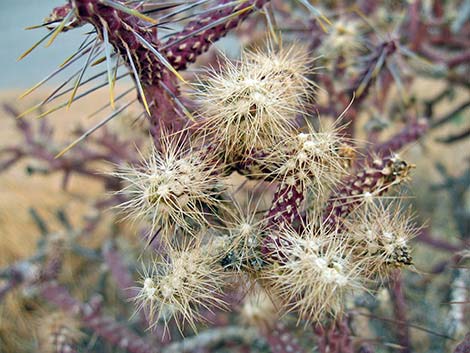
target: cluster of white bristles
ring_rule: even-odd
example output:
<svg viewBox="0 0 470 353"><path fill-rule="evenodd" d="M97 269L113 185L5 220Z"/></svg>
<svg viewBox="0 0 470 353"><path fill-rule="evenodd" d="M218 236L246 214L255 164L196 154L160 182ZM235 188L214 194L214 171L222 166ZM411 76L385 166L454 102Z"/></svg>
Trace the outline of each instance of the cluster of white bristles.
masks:
<svg viewBox="0 0 470 353"><path fill-rule="evenodd" d="M174 227L179 227L188 231L206 224L203 206L209 209L219 202L217 197L223 190L223 183L217 171L217 165L207 160L199 153L182 147L178 141L164 140L160 152L153 148L148 159L142 158L143 165L136 167L125 167L115 174L128 183L120 192L128 196L128 201L118 206L134 218L147 220L151 225L149 234L152 235L158 232L165 236L170 236L175 231Z"/></svg>
<svg viewBox="0 0 470 353"><path fill-rule="evenodd" d="M196 246L193 242L178 250L169 248L168 259L154 259L152 264L146 267L146 271L143 276L142 286L136 300L140 308L144 309L153 328L160 321L167 323L171 318L175 318L176 325L182 331L184 322L188 324L196 331L195 321L204 321L204 312L216 308L224 308L225 304L221 297L224 281L227 276L223 269L218 263L220 257L203 247Z"/></svg>
<svg viewBox="0 0 470 353"><path fill-rule="evenodd" d="M271 148L283 139L291 137L299 120L305 115L305 108L313 94L314 85L308 77L313 73L312 59L308 55L301 47L293 46L287 49L245 53L239 62L235 63L229 60L225 60L221 71L209 70L196 86L195 100L201 108L199 112L201 119L201 131L212 136L224 148L226 159L230 161L242 158L253 151L264 151Z"/></svg>

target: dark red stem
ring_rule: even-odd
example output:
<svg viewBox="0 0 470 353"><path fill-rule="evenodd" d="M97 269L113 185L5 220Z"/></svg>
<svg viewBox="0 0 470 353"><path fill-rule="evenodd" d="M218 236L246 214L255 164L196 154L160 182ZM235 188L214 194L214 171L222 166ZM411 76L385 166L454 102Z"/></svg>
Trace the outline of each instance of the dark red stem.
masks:
<svg viewBox="0 0 470 353"><path fill-rule="evenodd" d="M176 35L170 37L163 47L166 57L177 70L185 70L188 64L194 62L198 56L207 51L212 44L227 34L230 30L235 28L252 13L270 1L268 0L251 0L242 2L233 6L220 8L197 18L184 27L184 29ZM231 2L233 0L223 0L216 3L215 7ZM226 17L228 17L226 21L213 26L210 25ZM238 15L233 17L229 17L233 13L238 13Z"/></svg>

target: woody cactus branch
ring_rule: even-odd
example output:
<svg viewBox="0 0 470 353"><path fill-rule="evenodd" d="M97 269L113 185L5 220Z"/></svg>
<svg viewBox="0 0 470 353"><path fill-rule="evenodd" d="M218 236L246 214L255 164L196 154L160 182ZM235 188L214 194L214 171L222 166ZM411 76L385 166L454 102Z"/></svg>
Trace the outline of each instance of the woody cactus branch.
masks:
<svg viewBox="0 0 470 353"><path fill-rule="evenodd" d="M344 186L334 193L329 199L324 213L324 217L331 226L339 225L354 209L364 203L371 201L373 197L379 196L385 193L393 186L405 181L412 166L398 156L394 155L383 158L377 158L372 161L370 166L366 166L354 175L346 178L343 183Z"/></svg>
<svg viewBox="0 0 470 353"><path fill-rule="evenodd" d="M397 270L413 264L411 241L415 236L436 248L452 253L457 247L419 230L412 215L384 194L408 179L412 166L396 153L420 138L430 129L451 120L449 116L433 120L433 106L452 96L443 93L429 103L425 119L414 120L412 110L421 104L405 95L413 82L411 61L419 58L410 50L425 52L427 47L448 47L458 55L449 55L452 70L431 68L451 85L450 75L458 75L468 54L452 31L439 3L432 10L418 2L409 5L391 35L379 33L390 26L378 4L361 2L357 13L346 12L335 4L321 4L332 17L327 19L310 1L226 0L174 2L99 0L71 0L56 9L41 27L51 30L33 49L49 38L50 45L58 34L88 23L95 28L64 66L86 58L86 64L41 103L18 116L23 117L71 91L69 105L83 95L75 96L87 68L103 61L108 68L90 80L108 77L106 82L84 92L83 96L109 84L112 115L83 133L77 144L119 114L132 103L140 101L148 117L153 143L136 153L129 141L122 141L112 134L88 138L95 148L81 147L64 157L46 149L52 147L52 130L44 122L37 133L27 121L16 120L25 142L2 149L1 169L11 168L18 160L32 156L45 162L45 171L65 171L65 184L70 173L91 174L89 162L112 161L109 174L99 177L107 189L116 192L107 200L98 202L95 207L117 206L110 211L120 221L130 219L145 238L140 258L130 251L123 260L117 235L108 231L99 251L83 249L72 243L71 250L93 260L91 265L100 268L96 290L109 300L106 285L110 275L124 300L132 301L140 322L120 323L101 313L101 302L82 303L54 281L62 266L62 251L46 260L47 271L38 271L31 286L39 288L43 298L72 315L113 348L133 353L209 351L223 345L252 350L260 344L276 353L301 352L305 342L297 342L296 338L314 341L319 352L354 352L348 316L359 302L347 300L387 282ZM217 61L217 68L197 67L184 81L182 73L216 42L260 9L267 31L259 31L261 16L250 22L256 33L270 35L263 49L251 45L261 36L246 37L239 60L226 57ZM360 157L361 143L355 139L361 117L387 121L397 106L404 112L405 128L381 144L375 144L375 132L368 135L370 145ZM410 352L412 345L403 287L405 283L394 278L391 291L396 317L398 343ZM138 97L118 109L113 89L123 65L134 79ZM262 338L256 339L256 329L226 326L233 318L224 312L241 303L245 321L259 327ZM177 342L170 341L210 321L215 327ZM11 272L0 295L22 282L24 276ZM104 309L121 313L130 311L123 299L109 303ZM127 268L127 256L143 263L139 281L134 283L134 263ZM142 323L150 329L143 338L132 331L131 325ZM153 347L150 338L164 336L169 345ZM81 235L95 229L101 223L98 216L85 227ZM337 119L329 125L312 113L317 111ZM314 331L298 335L294 326L314 327ZM317 86L327 91L328 99L317 99ZM386 14L396 15L393 4L386 4ZM369 57L361 54L370 43L374 43ZM381 17L377 29L372 22L374 17ZM368 96L374 84L379 94ZM316 75L316 66L322 67L323 75ZM436 12L434 16L423 16L423 11ZM29 94L48 79L24 93ZM298 42L286 44L294 35ZM454 114L467 109L465 103ZM438 64L446 57L437 54ZM454 25L466 32L466 25ZM395 87L401 95L391 95Z"/></svg>
<svg viewBox="0 0 470 353"><path fill-rule="evenodd" d="M77 18L81 22L91 23L95 28L101 40L106 41L105 45L112 45L134 75L134 80L138 89L140 99L149 115L150 131L156 140L157 145L161 129L165 127L172 131L182 128L181 113L179 116L175 111L176 107L171 98L160 86L161 81L167 86L174 95L178 95L174 79L165 67L158 50L160 43L157 36L157 28L153 27L134 16L109 6L99 0L74 0L72 4Z"/></svg>

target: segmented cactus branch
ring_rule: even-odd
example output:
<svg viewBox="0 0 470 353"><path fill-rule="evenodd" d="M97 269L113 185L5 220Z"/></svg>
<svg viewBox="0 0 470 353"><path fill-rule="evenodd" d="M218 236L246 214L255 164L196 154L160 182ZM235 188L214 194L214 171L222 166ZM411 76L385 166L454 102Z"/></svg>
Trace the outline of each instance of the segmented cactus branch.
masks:
<svg viewBox="0 0 470 353"><path fill-rule="evenodd" d="M268 227L280 227L283 225L290 225L300 220L300 208L304 199L304 186L302 181L291 177L287 180L279 185L274 195L272 205L267 215L268 223Z"/></svg>
<svg viewBox="0 0 470 353"><path fill-rule="evenodd" d="M373 197L379 196L388 191L391 187L404 181L408 176L410 170L413 166L404 161L397 155L374 159L370 166L366 166L355 175L350 176L343 181L343 186L331 196L327 204L324 216L328 223L332 226L338 225L349 215L351 211L365 202L371 201Z"/></svg>
<svg viewBox="0 0 470 353"><path fill-rule="evenodd" d="M290 177L289 180L279 184L273 198L272 204L266 216L267 222L266 228L268 233L273 232L264 238L262 246L262 252L265 256L282 255L279 251L276 251L281 244L281 240L275 231L284 227L293 227L298 226L301 219L301 207L303 203L305 195L305 191L303 182Z"/></svg>
<svg viewBox="0 0 470 353"><path fill-rule="evenodd" d="M92 24L95 28L100 39L104 40L104 29L108 32L109 41L124 60L129 64L131 59L136 66L139 79L144 86L149 86L157 84L162 78L163 65L150 49L142 44L142 38L154 47L158 49L159 44L156 27L150 27L150 24L143 21L136 17L108 6L97 0L73 0L72 4L77 18L81 21ZM127 56L128 52L131 52L131 57Z"/></svg>
<svg viewBox="0 0 470 353"><path fill-rule="evenodd" d="M157 37L157 27L151 26L140 19L97 0L73 0L72 4L76 14L77 21L92 23L101 39L109 41L127 64L134 74L134 79L139 90L140 99L150 115L150 131L155 140L157 146L161 131L165 129L169 133L181 130L185 123L184 109L178 99L179 92L175 76L177 70L181 70L186 68L187 63L194 62L199 55L207 50L211 44L235 27L257 8L263 5L267 1L245 1L233 6L222 6L229 1L222 1L212 12L189 23L179 34L172 37L162 46Z"/></svg>
<svg viewBox="0 0 470 353"><path fill-rule="evenodd" d="M36 255L1 272L0 299L17 286L35 292L41 306L60 308L88 334L99 338L91 349L88 340L65 335L63 321L48 331L56 352L90 349L136 353L159 353L225 350L271 351L275 353L299 353L306 349L340 353L367 352L369 344L384 343L376 349L389 350L399 343L406 352L414 349L415 337L408 332L414 313L406 314L404 281L393 281L392 274L412 265L421 268L419 251L416 257L412 246L421 240L438 249L459 252L432 273L439 274L465 256L466 239L441 241L434 232L422 233L414 213L396 201L401 195L383 195L407 180L412 166L396 154L434 128L458 119L468 102L436 119L432 108L452 100L453 76L462 76L469 54L464 42L457 43L468 31L460 4L434 5L452 9L452 16L434 15L428 4L405 5L409 11L399 15L395 4L360 4L351 12L334 2L320 3L330 22L311 1L227 0L67 0L36 27L46 33L18 58L22 59L43 44L51 45L60 33L85 25L89 30L80 45L58 68L20 96L24 97L63 75L67 75L48 97L20 114L8 107L13 116L23 118L34 112L40 118L69 105L102 88L109 88L109 99L90 118L110 109L110 114L92 127L73 131L81 136L61 152L45 119L37 130L25 118L14 122L22 137L20 142L0 149L0 172L31 156L36 160L28 172L64 172L64 187L73 173L92 177L114 195L90 203L93 214L85 219L85 226L76 231L63 216L66 231L50 238L49 226L40 221L41 237ZM447 79L446 91L426 103L414 89L413 69ZM361 328L381 323L349 317L354 313L379 319L382 299L395 308L392 333L381 337ZM126 130L133 130L129 139L121 140L122 124L111 134L102 127L139 100L145 111L132 122L122 121ZM213 50L208 62L199 57L246 19L245 24L226 41L238 38L241 51L239 58ZM447 183L430 190L452 189L457 201L465 198L460 183ZM246 327L229 326L236 318L225 310L237 309ZM465 238L465 215L454 213L458 229ZM120 87L115 83L130 75L136 87ZM435 61L436 66L416 64L420 54ZM65 286L71 286L79 298L93 298L85 303L74 298ZM142 130L135 123L147 113L148 123ZM62 158L63 154L87 138L89 142ZM89 261L68 261L68 251ZM398 133L387 139L382 131L385 126ZM391 293L378 288L387 282L392 284ZM438 53L443 47L452 50L449 57ZM95 74L88 69L100 65L106 68ZM132 316L132 320L117 322L112 318ZM95 236L101 225L111 229ZM101 213L106 205L112 208L106 217ZM94 173L105 160L104 173ZM80 63L84 64L73 73L66 72ZM466 298L451 296L455 302L464 302ZM89 138L99 128L105 133ZM457 132L457 141L469 134ZM84 114L88 107L75 105ZM153 141L144 142L150 131ZM82 294L79 281L88 292ZM203 332L204 323L213 326ZM391 336L398 342L384 342Z"/></svg>
<svg viewBox="0 0 470 353"><path fill-rule="evenodd" d="M366 97L369 90L383 68L388 57L397 51L397 44L392 40L381 43L369 57L364 66L360 74L350 87L349 92L356 95L355 104L359 104Z"/></svg>
<svg viewBox="0 0 470 353"><path fill-rule="evenodd" d="M113 46L120 57L124 60L134 76L134 80L138 89L140 99L149 114L150 130L157 146L163 128L170 132L180 130L184 122L183 114L173 98L179 95L175 77L165 65L165 60L158 50L160 44L157 34L157 28L136 17L106 5L97 0L73 0L72 4L79 21L91 23L95 28L100 38ZM162 85L169 90L163 90Z"/></svg>
<svg viewBox="0 0 470 353"><path fill-rule="evenodd" d="M232 6L224 7L220 6L232 3L232 0L220 0L216 6L214 11L199 17L185 26L183 30L176 35L170 37L164 46L164 52L170 63L178 70L184 70L188 64L194 62L198 56L207 51L211 45L225 35L231 30L235 28L252 13L270 1L268 0L242 0Z"/></svg>

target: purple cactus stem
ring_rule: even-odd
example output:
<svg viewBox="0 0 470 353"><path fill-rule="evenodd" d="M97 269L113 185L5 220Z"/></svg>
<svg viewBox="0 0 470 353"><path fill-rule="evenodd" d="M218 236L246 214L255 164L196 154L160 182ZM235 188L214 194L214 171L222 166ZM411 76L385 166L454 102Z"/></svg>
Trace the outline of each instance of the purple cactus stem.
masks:
<svg viewBox="0 0 470 353"><path fill-rule="evenodd" d="M296 221L300 220L300 208L304 199L304 186L302 180L295 180L295 184L291 185L284 183L280 184L274 195L272 205L267 215L269 222L269 227L279 227L284 224L292 224Z"/></svg>
<svg viewBox="0 0 470 353"><path fill-rule="evenodd" d="M327 224L333 227L341 225L341 220L346 218L354 208L363 203L367 195L375 196L379 196L389 190L391 186L401 182L406 179L412 166L397 156L388 156L384 158L378 158L372 161L371 165L365 167L355 175L350 176L343 181L343 186L331 196L328 201L324 215L325 220Z"/></svg>
<svg viewBox="0 0 470 353"><path fill-rule="evenodd" d="M392 137L387 141L378 146L377 147L375 152L381 156L389 156L397 152L407 145L416 141L424 135L428 131L429 125L427 120L423 118L424 119L419 119L410 123L401 131Z"/></svg>
<svg viewBox="0 0 470 353"><path fill-rule="evenodd" d="M365 64L363 69L356 80L353 83L349 89L350 94L357 93L358 89L363 85L362 91L357 94L354 103L356 105L360 104L365 97L366 97L369 90L378 74L383 67L386 59L391 55L397 51L397 45L394 40L389 40L391 41L386 41L380 44L375 50L368 58Z"/></svg>
<svg viewBox="0 0 470 353"><path fill-rule="evenodd" d="M268 221L267 230L276 230L285 226L292 227L301 220L301 208L305 195L305 189L302 180L295 180L295 184L291 185L284 183L280 184L274 195L272 204L267 216ZM274 254L275 249L281 247L281 238L274 236L268 236L263 240L262 253L270 256ZM280 255L278 252L276 255Z"/></svg>
<svg viewBox="0 0 470 353"><path fill-rule="evenodd" d="M105 5L97 0L73 0L72 3L76 13L77 18L81 21L91 23L95 28L100 38L103 38L103 27L106 26L108 33L110 42L125 61L129 64L127 52L129 50L143 86L153 85L157 84L162 78L162 65L158 59L149 49L142 45L141 40L139 40L138 35L156 48L160 45L157 36L157 31L155 27L151 28L141 20L133 16Z"/></svg>
<svg viewBox="0 0 470 353"><path fill-rule="evenodd" d="M169 38L163 48L158 40L156 27L150 27L141 20L133 16L105 5L97 0L71 0L78 21L91 23L96 29L99 36L103 39L103 26L107 29L109 41L124 60L130 67L129 52L131 57L144 91L145 97L150 109L150 131L158 147L161 131L165 130L169 133L181 130L186 120L179 106L173 100L180 95L174 75L169 72L151 49L142 44L143 40L153 47L157 51L161 50L175 69L181 70L186 68L187 63L195 61L197 56L206 51L212 43L234 28L254 10L268 1L264 0L249 1L236 5L217 9L210 13L191 22L177 35ZM228 16L233 13L239 14L214 27L204 28L214 22ZM218 5L223 5L229 1L225 0ZM167 89L163 90L160 84L164 85Z"/></svg>
<svg viewBox="0 0 470 353"><path fill-rule="evenodd" d="M253 12L266 4L270 0L250 0L248 1L243 1L236 5L217 9L192 21L179 33L169 38L164 47L164 52L169 62L178 70L184 70L188 64L194 62L198 56L207 51L213 43L226 35L230 30L235 28ZM229 18L226 22L210 27L210 24L220 20L225 17L238 12L238 16ZM221 0L215 7L231 2L231 0Z"/></svg>
<svg viewBox="0 0 470 353"><path fill-rule="evenodd" d="M268 330L264 335L271 349L272 353L303 353L304 351L298 344L296 339L281 322L276 322L274 327L272 330Z"/></svg>
<svg viewBox="0 0 470 353"><path fill-rule="evenodd" d="M405 323L407 323L408 310L406 301L405 297L403 280L400 272L396 270L392 278L391 284L389 289L393 305L395 316L397 323L397 332L396 332L399 344L401 345L400 353L411 353L411 346L410 333L409 326Z"/></svg>
<svg viewBox="0 0 470 353"><path fill-rule="evenodd" d="M129 66L134 66L143 89L145 97L151 114L149 117L151 134L154 138L155 144L159 147L160 134L164 130L170 133L182 129L184 122L183 115L168 93L163 90L159 83L166 85L172 96L177 97L179 93L174 75L164 68L158 57L146 46L142 44L142 39L156 50L161 45L158 40L156 27L150 27L140 19L105 5L96 0L72 0L79 20L91 23L96 29L99 36L103 39L103 26L107 29L109 40L118 53ZM129 55L132 59L133 65L130 61ZM143 97L139 98L143 101Z"/></svg>
<svg viewBox="0 0 470 353"><path fill-rule="evenodd" d="M181 130L186 122L187 121L184 115L174 102L167 92L162 89L160 85L156 84L157 85L149 85L144 87L144 91L150 106L151 117L150 118L150 134L154 137L156 145L159 145L158 139L163 130L170 134ZM179 91L175 77L166 70L162 70L162 81L169 89L174 97L179 96Z"/></svg>

